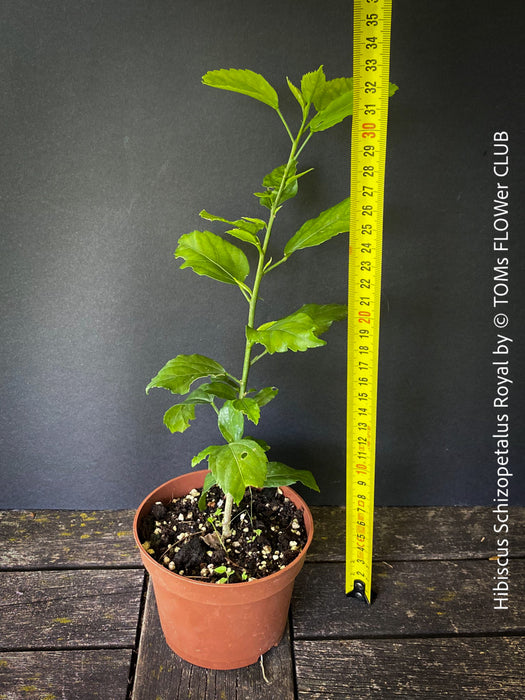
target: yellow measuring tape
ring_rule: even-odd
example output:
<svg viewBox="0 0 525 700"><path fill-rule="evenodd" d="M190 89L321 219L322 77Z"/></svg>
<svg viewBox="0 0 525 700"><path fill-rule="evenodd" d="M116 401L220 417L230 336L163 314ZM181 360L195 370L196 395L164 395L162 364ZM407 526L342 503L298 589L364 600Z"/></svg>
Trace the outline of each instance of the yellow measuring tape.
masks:
<svg viewBox="0 0 525 700"><path fill-rule="evenodd" d="M391 0L354 0L354 106L352 124L350 245L349 272L347 451L346 548L346 594L371 603L375 460L382 247L383 210L389 83Z"/></svg>

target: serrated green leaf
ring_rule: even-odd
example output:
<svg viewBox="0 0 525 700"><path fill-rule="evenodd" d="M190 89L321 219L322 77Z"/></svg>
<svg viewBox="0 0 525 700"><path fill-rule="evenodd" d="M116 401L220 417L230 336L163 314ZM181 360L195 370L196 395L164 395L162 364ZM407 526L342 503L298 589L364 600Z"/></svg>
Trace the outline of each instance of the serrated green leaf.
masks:
<svg viewBox="0 0 525 700"><path fill-rule="evenodd" d="M317 111L321 111L327 108L332 101L341 96L348 93L353 93L353 78L342 77L326 81L324 90L321 94L317 95L314 101L314 105Z"/></svg>
<svg viewBox="0 0 525 700"><path fill-rule="evenodd" d="M190 355L180 355L168 362L150 382L145 389L147 394L151 388L164 388L175 394L186 394L190 389L191 384L196 380L208 376L212 378L226 378L226 370L217 362L205 356L197 354Z"/></svg>
<svg viewBox="0 0 525 700"><path fill-rule="evenodd" d="M273 189L278 189L280 186L284 175L286 170L286 163L275 168L268 174L263 178L263 186ZM296 171L296 160L293 160L290 165L287 176L287 180L294 176Z"/></svg>
<svg viewBox="0 0 525 700"><path fill-rule="evenodd" d="M315 105L318 112L309 123L309 127L312 132L318 132L326 130L339 123L349 116L353 115L353 80L350 78L339 78L326 83L325 90L318 98ZM398 89L396 85L389 83L389 96L392 96Z"/></svg>
<svg viewBox="0 0 525 700"><path fill-rule="evenodd" d="M266 387L257 392L252 398L258 403L259 407L263 407L276 397L278 393L278 389L275 387Z"/></svg>
<svg viewBox="0 0 525 700"><path fill-rule="evenodd" d="M277 167L270 173L265 176L263 180L263 186L267 188L265 192L253 193L260 199L260 203L267 208L271 209L277 197L284 176L286 171L286 165L282 165ZM296 195L298 190L296 170L296 161L293 161L289 167L284 186L281 191L279 199L279 204L283 203Z"/></svg>
<svg viewBox="0 0 525 700"><path fill-rule="evenodd" d="M266 228L267 224L267 222L263 220L258 218L248 217L243 217L243 221L249 222L255 225L256 227L256 231L262 230L262 229Z"/></svg>
<svg viewBox="0 0 525 700"><path fill-rule="evenodd" d="M221 282L232 284L239 284L243 282L249 273L249 262L244 252L237 247L213 233L208 231L194 231L180 237L175 254L176 258L182 257L185 261L181 266L181 270L190 267L197 274L206 276Z"/></svg>
<svg viewBox="0 0 525 700"><path fill-rule="evenodd" d="M338 234L349 231L350 207L350 197L322 212L319 216L304 223L292 238L288 242L285 247L284 253L286 257L298 250L319 245L327 241Z"/></svg>
<svg viewBox="0 0 525 700"><path fill-rule="evenodd" d="M278 96L275 90L267 80L263 76L248 69L221 69L209 71L203 76L202 81L205 85L240 93L249 96L266 104L274 109L278 109Z"/></svg>
<svg viewBox="0 0 525 700"><path fill-rule="evenodd" d="M300 90L287 78L287 83L290 90L298 102L303 109L306 103Z"/></svg>
<svg viewBox="0 0 525 700"><path fill-rule="evenodd" d="M229 220L220 216L211 214L205 210L202 210L199 215L203 218L210 221L219 221L233 226L236 228L227 230L226 233L260 248L260 242L257 233L266 226L266 222L260 219L255 219L247 217L236 220Z"/></svg>
<svg viewBox="0 0 525 700"><path fill-rule="evenodd" d="M195 417L195 406L205 404L212 405L215 397L226 399L236 398L237 394L236 390L232 385L225 382L209 382L201 385L196 389L190 393L184 401L171 407L164 415L164 423L172 433L177 432L183 432L189 427L190 423Z"/></svg>
<svg viewBox="0 0 525 700"><path fill-rule="evenodd" d="M180 404L190 405L209 404L213 403L214 394L209 391L210 384L207 383L200 386L189 394L188 397Z"/></svg>
<svg viewBox="0 0 525 700"><path fill-rule="evenodd" d="M247 231L256 232L262 229L266 224L266 222L260 219L255 219L246 217L236 220L230 220L220 216L212 214L204 209L199 212L200 217L210 221L218 221L238 227L243 228Z"/></svg>
<svg viewBox="0 0 525 700"><path fill-rule="evenodd" d="M219 485L225 493L231 493L237 505L241 501L247 486L262 487L266 478L267 460L266 454L260 446L252 440L245 439L224 446L224 448L212 458L210 466L216 478Z"/></svg>
<svg viewBox="0 0 525 700"><path fill-rule="evenodd" d="M244 429L244 417L242 412L234 406L234 402L230 400L226 400L220 410L218 416L218 426L221 433L227 442L231 443L239 440L242 438Z"/></svg>
<svg viewBox="0 0 525 700"><path fill-rule="evenodd" d="M234 399L237 397L238 391L233 383L219 382L210 382L209 384L205 385L207 393L222 399Z"/></svg>
<svg viewBox="0 0 525 700"><path fill-rule="evenodd" d="M335 304L323 305L307 304L288 316L277 321L264 324L257 329L246 329L248 339L252 342L262 344L271 355L275 352L296 351L304 351L311 348L324 345L325 341L316 337L328 330L334 321L345 319L347 313L346 306Z"/></svg>
<svg viewBox="0 0 525 700"><path fill-rule="evenodd" d="M250 421L256 425L258 424L260 416L260 405L255 398L245 397L241 399L236 399L232 401L232 404L237 410L242 412Z"/></svg>
<svg viewBox="0 0 525 700"><path fill-rule="evenodd" d="M275 192L265 191L263 192L258 192L252 193L259 199L259 203L266 208L271 210L276 196Z"/></svg>
<svg viewBox="0 0 525 700"><path fill-rule="evenodd" d="M389 97L393 95L399 88L396 84L390 83L389 84Z"/></svg>
<svg viewBox="0 0 525 700"><path fill-rule="evenodd" d="M191 392L185 400L180 403L187 404L212 404L215 398L228 399L232 399L236 398L238 394L238 390L233 382L227 383L227 379L224 381L218 381L201 384L198 388Z"/></svg>
<svg viewBox="0 0 525 700"><path fill-rule="evenodd" d="M250 342L262 344L269 353L292 351L304 351L310 348L322 346L326 342L316 337L314 333L314 325L312 319L305 313L296 313L282 319L264 324L257 329L246 328L247 337Z"/></svg>
<svg viewBox="0 0 525 700"><path fill-rule="evenodd" d="M245 229L236 228L234 229L230 229L225 232L238 239L251 244L260 250L260 242L257 236L253 234L246 231Z"/></svg>
<svg viewBox="0 0 525 700"><path fill-rule="evenodd" d="M327 331L334 321L344 320L347 316L347 306L338 304L316 305L318 304L305 304L295 313L306 313L312 319L314 326L314 332L318 335Z"/></svg>
<svg viewBox="0 0 525 700"><path fill-rule="evenodd" d="M309 123L309 127L312 132L318 132L326 130L339 123L349 116L353 114L353 92L347 92L330 102L326 108L318 112Z"/></svg>
<svg viewBox="0 0 525 700"><path fill-rule="evenodd" d="M301 92L306 103L313 103L323 93L326 82L325 74L321 65L317 71L306 73L301 80Z"/></svg>
<svg viewBox="0 0 525 700"><path fill-rule="evenodd" d="M205 448L195 456L192 458L191 465L193 467L197 466L201 462L206 459L207 459L216 454L225 446L223 445L213 445Z"/></svg>
<svg viewBox="0 0 525 700"><path fill-rule="evenodd" d="M195 409L194 405L177 404L173 406L165 412L163 421L165 426L169 429L171 433L180 432L184 432L190 425L190 421L195 419Z"/></svg>
<svg viewBox="0 0 525 700"><path fill-rule="evenodd" d="M253 441L257 443L261 448L264 452L268 452L271 449L269 444L267 442L260 438L255 438L252 436L246 436L245 439L248 439Z"/></svg>
<svg viewBox="0 0 525 700"><path fill-rule="evenodd" d="M312 489L319 492L320 490L312 473L307 470L300 470L292 468L280 462L268 462L267 474L264 486L266 488L292 485L297 482L299 482Z"/></svg>
<svg viewBox="0 0 525 700"><path fill-rule="evenodd" d="M247 438L221 446L213 446L206 448L192 461L192 465L195 460L201 461L207 457L209 467L223 492L231 494L238 505L241 501L247 486L262 487L266 478L267 458L265 452L255 441Z"/></svg>

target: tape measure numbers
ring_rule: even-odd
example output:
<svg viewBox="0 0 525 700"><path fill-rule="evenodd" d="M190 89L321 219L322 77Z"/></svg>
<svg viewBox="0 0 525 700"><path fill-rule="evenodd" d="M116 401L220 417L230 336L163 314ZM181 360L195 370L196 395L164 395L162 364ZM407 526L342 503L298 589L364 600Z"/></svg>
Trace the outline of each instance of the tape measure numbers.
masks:
<svg viewBox="0 0 525 700"><path fill-rule="evenodd" d="M381 277L383 206L389 86L391 0L354 0L354 107L352 124L349 283L347 423L346 593L370 603L371 597L376 429Z"/></svg>

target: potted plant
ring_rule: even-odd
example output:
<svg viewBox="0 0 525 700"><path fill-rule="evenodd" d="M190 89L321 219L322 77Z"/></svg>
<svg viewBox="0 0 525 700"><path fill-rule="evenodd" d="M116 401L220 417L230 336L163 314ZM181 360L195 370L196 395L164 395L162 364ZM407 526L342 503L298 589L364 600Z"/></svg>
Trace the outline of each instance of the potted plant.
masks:
<svg viewBox="0 0 525 700"><path fill-rule="evenodd" d="M232 220L202 210L199 215L207 221L226 225L227 238L205 229L181 235L174 256L183 260L181 267L237 288L248 304L247 324L239 329L239 341L244 347L243 364L238 374L202 354L180 355L169 361L148 384L146 391L159 386L182 398L164 414L164 423L172 433L186 431L199 409L215 411L222 442L201 449L192 461L192 468L206 461L208 469L192 472L162 485L146 498L135 516L134 532L145 565L151 575L164 634L171 648L188 661L209 668L235 668L253 663L283 636L294 579L301 567L313 534L312 516L303 500L288 487L297 481L319 491L312 473L268 459L268 444L249 435L248 424L258 425L262 412L278 393L271 384L255 389L250 382L251 367L275 353L302 351L324 345L323 335L334 322L346 318L346 305L307 303L289 315L259 324L256 320L257 302L269 276L300 250L321 244L349 228L349 199L339 202L305 223L288 239L278 260L268 256L268 247L282 205L298 193L299 180L310 171L299 169L299 159L312 137L342 121L352 113L352 80L345 77L327 81L322 67L301 77L300 87L286 81L299 107L299 126L293 130L280 111L277 92L263 76L250 70L224 69L207 72L201 81L206 85L247 95L273 109L291 141L287 159L263 178L261 191L255 194L266 213L264 218L245 216ZM266 521L263 516L269 511L278 519ZM252 252L253 265L242 248Z"/></svg>

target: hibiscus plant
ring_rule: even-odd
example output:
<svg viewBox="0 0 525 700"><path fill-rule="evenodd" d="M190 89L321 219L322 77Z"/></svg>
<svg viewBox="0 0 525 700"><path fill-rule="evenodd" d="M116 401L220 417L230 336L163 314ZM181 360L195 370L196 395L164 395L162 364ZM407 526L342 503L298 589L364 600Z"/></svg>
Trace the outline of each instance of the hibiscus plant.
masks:
<svg viewBox="0 0 525 700"><path fill-rule="evenodd" d="M182 258L181 268L191 268L195 273L237 287L248 304L247 323L239 332L244 348L244 360L240 375L234 375L215 360L200 354L180 355L169 361L149 383L146 392L157 386L185 398L167 410L163 422L172 433L185 431L195 417L195 406L207 405L217 413L218 428L225 442L206 447L193 458L192 467L207 459L209 471L204 484L202 502L207 491L216 483L225 494L222 527L223 537L229 537L233 502L239 504L248 487L275 487L300 482L313 489L319 490L313 475L308 470L294 469L279 462L269 461L267 455L269 447L264 441L245 434L246 421L258 425L262 408L274 399L278 391L273 385L254 389L249 383L250 369L268 355L290 351L303 351L326 344L320 337L333 323L346 317L346 305L306 303L294 313L256 326L256 310L261 288L269 274L300 250L321 244L349 229L349 198L330 207L313 219L306 221L284 246L281 259L273 260L267 253L277 216L285 202L297 195L299 180L311 170L299 171L298 163L305 147L314 135L336 125L352 113L352 78L327 79L322 67L301 77L300 88L287 79L288 86L299 106L300 119L298 128L292 129L281 112L277 92L263 76L250 70L224 69L208 71L201 80L206 85L250 96L273 109L287 132L290 142L287 160L264 177L261 191L254 194L267 212L265 218L246 216L230 220L203 210L199 215L207 221L226 225L227 239L208 230L196 230L179 237L175 258ZM252 271L247 254L230 239L236 239L252 249L256 262ZM205 380L192 389L197 380Z"/></svg>

